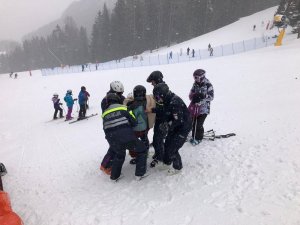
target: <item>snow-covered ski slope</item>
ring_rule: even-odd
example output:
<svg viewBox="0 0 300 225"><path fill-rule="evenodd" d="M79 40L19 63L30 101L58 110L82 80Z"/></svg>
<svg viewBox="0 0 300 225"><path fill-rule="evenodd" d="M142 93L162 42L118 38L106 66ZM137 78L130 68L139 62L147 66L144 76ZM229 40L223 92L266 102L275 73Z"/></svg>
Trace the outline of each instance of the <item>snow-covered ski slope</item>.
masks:
<svg viewBox="0 0 300 225"><path fill-rule="evenodd" d="M39 71L34 71L31 78L28 73L19 73L19 79L10 79L7 73L0 76L1 103L0 118L0 161L6 165L8 173L3 179L5 190L10 194L13 208L21 217L26 225L138 225L142 224L165 225L300 225L300 219L300 88L300 40L294 35L287 35L282 47L271 47L237 55L196 62L159 66L101 71L89 73L60 75L47 77L42 77ZM134 166L130 165L128 156L123 167L124 178L117 183L110 182L109 177L99 171L99 164L108 147L102 129L101 115L70 125L62 120L48 122L53 117L52 94L57 91L62 99L67 89L72 89L76 98L82 85L86 86L91 95L89 113L100 113L100 101L108 90L110 81L121 80L125 87L125 94L130 93L135 85L143 84L151 94L152 86L144 81L153 70L161 70L171 90L180 96L188 103L188 94L193 82L192 73L196 68L204 68L215 89L215 99L212 103L211 112L205 123L205 130L213 128L219 133L235 132L238 136L214 141L205 141L194 148L187 142L181 150L184 167L182 173L174 176L167 176L165 172L150 169L151 175L139 182L134 181ZM212 43L222 43L223 37L239 32L247 26L251 32L254 21L267 20L276 8L272 8L246 18L244 24L226 26L219 35L209 34ZM77 108L75 104L74 117Z"/></svg>

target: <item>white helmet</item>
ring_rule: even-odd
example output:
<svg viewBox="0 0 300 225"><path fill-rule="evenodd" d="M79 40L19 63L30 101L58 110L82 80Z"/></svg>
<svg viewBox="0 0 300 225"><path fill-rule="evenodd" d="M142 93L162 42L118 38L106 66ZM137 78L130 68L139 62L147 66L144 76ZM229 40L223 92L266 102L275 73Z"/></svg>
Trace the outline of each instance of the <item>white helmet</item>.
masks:
<svg viewBox="0 0 300 225"><path fill-rule="evenodd" d="M123 84L119 81L114 81L110 83L110 89L115 92L119 93L122 92L122 93L124 92L124 88Z"/></svg>
<svg viewBox="0 0 300 225"><path fill-rule="evenodd" d="M58 94L56 93L54 93L53 96L58 96Z"/></svg>
<svg viewBox="0 0 300 225"><path fill-rule="evenodd" d="M70 88L68 91L67 89L67 94L72 94L72 90Z"/></svg>

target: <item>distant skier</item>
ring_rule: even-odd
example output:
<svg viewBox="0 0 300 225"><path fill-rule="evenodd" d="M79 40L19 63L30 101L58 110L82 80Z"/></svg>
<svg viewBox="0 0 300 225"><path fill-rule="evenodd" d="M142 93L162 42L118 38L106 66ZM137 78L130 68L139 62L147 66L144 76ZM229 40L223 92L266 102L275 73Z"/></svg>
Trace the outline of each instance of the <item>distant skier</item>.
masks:
<svg viewBox="0 0 300 225"><path fill-rule="evenodd" d="M81 65L82 69L82 71L83 73L85 69L85 65L83 64Z"/></svg>
<svg viewBox="0 0 300 225"><path fill-rule="evenodd" d="M188 46L187 51L187 55L189 55L190 49Z"/></svg>
<svg viewBox="0 0 300 225"><path fill-rule="evenodd" d="M55 109L53 118L54 120L58 118L57 116L58 110L59 112L59 117L61 118L65 117L63 115L63 109L61 107L62 103L60 103L60 99L57 97L60 96L56 93L54 93L52 98L53 106L54 104L54 109Z"/></svg>
<svg viewBox="0 0 300 225"><path fill-rule="evenodd" d="M86 90L86 87L84 86L82 86L78 96L78 101L80 108L79 113L78 120L85 118L86 114L87 106L88 97L89 99L90 95Z"/></svg>
<svg viewBox="0 0 300 225"><path fill-rule="evenodd" d="M210 56L213 56L213 51L214 51L212 47L210 49Z"/></svg>
<svg viewBox="0 0 300 225"><path fill-rule="evenodd" d="M66 116L66 120L70 120L74 118L71 116L73 108L74 102L75 101L77 101L77 99L73 99L72 94L72 90L67 90L67 92L64 98L65 103L66 102L68 109L67 115Z"/></svg>
<svg viewBox="0 0 300 225"><path fill-rule="evenodd" d="M211 48L211 44L209 42L208 46L208 50L209 52Z"/></svg>
<svg viewBox="0 0 300 225"><path fill-rule="evenodd" d="M193 59L195 56L195 51L196 50L192 49L192 55Z"/></svg>
<svg viewBox="0 0 300 225"><path fill-rule="evenodd" d="M172 54L173 56L172 50L169 54L169 59L172 59Z"/></svg>
<svg viewBox="0 0 300 225"><path fill-rule="evenodd" d="M256 29L256 25L253 25L253 31L257 30Z"/></svg>
<svg viewBox="0 0 300 225"><path fill-rule="evenodd" d="M14 79L17 79L18 75L16 72L14 75Z"/></svg>
<svg viewBox="0 0 300 225"><path fill-rule="evenodd" d="M189 97L191 102L188 108L193 118L192 138L190 140L191 145L197 145L203 140L204 129L203 125L205 120L207 116L210 112L210 103L214 98L214 90L212 85L209 80L205 77L206 71L202 69L196 69L193 74L194 79L194 83L190 92Z"/></svg>
<svg viewBox="0 0 300 225"><path fill-rule="evenodd" d="M160 126L161 131L167 134L166 137L164 146L165 154L164 152L163 163L167 166L169 175L175 174L181 171L182 167L182 162L181 157L179 153L180 148L183 146L190 131L192 127L192 119L187 107L182 99L175 94L170 91L168 86L164 83L160 83L155 86L153 90L153 95L155 99L158 103L162 104L165 112L165 116L164 121Z"/></svg>
<svg viewBox="0 0 300 225"><path fill-rule="evenodd" d="M13 73L12 71L9 75L10 78L12 78Z"/></svg>

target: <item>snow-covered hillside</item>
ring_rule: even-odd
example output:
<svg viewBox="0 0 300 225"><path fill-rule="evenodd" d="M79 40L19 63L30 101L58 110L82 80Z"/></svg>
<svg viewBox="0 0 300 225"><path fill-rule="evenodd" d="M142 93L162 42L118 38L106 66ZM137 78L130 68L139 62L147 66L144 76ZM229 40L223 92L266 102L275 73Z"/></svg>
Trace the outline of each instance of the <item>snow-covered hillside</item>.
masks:
<svg viewBox="0 0 300 225"><path fill-rule="evenodd" d="M13 208L21 217L26 225L138 225L142 224L165 225L254 225L300 225L300 219L300 105L300 40L294 35L289 35L282 47L270 47L237 55L187 63L148 67L122 69L42 77L39 71L34 71L31 78L28 73L20 73L18 79L10 79L8 75L0 76L0 98L2 106L0 112L0 161L6 165L8 173L3 179L5 190L10 194ZM89 113L101 113L100 103L109 88L109 83L114 80L119 80L125 85L125 94L130 93L135 85L143 84L151 94L152 86L144 81L153 70L161 70L171 90L180 96L188 103L188 94L193 82L192 72L201 67L207 71L207 76L214 86L215 98L205 125L206 130L214 129L219 133L235 132L238 136L214 141L205 141L194 148L187 142L180 151L184 167L182 173L175 176L167 176L165 172L149 169L151 174L148 178L138 182L134 180L134 166L130 165L128 156L123 167L124 178L117 183L110 182L109 177L99 170L99 165L108 147L102 128L102 121L100 116L76 123L69 124L61 120L50 121L53 115L52 95L55 91L63 98L67 89L73 89L73 94L77 95L82 85L86 86L91 96ZM207 35L220 44L228 34L240 33L242 39L247 39L249 35L240 31L246 26L252 31L252 21L266 20L274 12L274 8L254 15Z"/></svg>

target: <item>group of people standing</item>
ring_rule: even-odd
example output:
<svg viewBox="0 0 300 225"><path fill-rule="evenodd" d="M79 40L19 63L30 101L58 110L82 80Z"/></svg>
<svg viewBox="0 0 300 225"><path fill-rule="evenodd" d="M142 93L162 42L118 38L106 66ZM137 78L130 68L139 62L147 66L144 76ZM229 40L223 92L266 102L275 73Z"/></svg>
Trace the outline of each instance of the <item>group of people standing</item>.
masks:
<svg viewBox="0 0 300 225"><path fill-rule="evenodd" d="M73 98L73 94L71 89L67 90L64 100L66 103L68 110L66 116L66 120L70 120L74 118L71 115L73 110L73 106L76 101L78 100L78 103L80 107L79 111L78 120L85 118L86 114L86 111L88 107L88 99L91 95L86 91L86 87L82 86L78 96L78 99L77 98ZM60 101L58 93L54 93L52 99L55 111L54 110L53 120L58 119L57 115L59 111L59 118L63 118L63 111L62 104Z"/></svg>
<svg viewBox="0 0 300 225"><path fill-rule="evenodd" d="M204 130L203 125L206 118L210 111L210 103L214 97L214 93L213 86L205 76L206 72L202 69L198 69L193 73L194 83L189 95L191 102L188 108L181 98L171 91L163 79L163 74L159 71L155 71L150 74L146 81L153 85L153 95L146 95L146 89L143 85L138 85L133 89L133 93L126 98L123 96L124 90L123 84L119 81L115 81L110 84L110 89L101 102L103 125L105 136L109 144L109 148L101 163L100 169L110 176L110 180L118 180L121 176L122 167L125 160L126 150L128 149L132 158L129 163L136 164L135 176L138 181L147 175L147 158L149 147L148 130L154 126L153 145L155 153L149 167L157 167L164 170L167 169L169 174L175 174L180 172L183 166L179 151L186 141L191 129L192 131L192 136L189 141L193 145L197 145L202 141Z"/></svg>
<svg viewBox="0 0 300 225"><path fill-rule="evenodd" d="M13 72L9 73L9 78L12 78L13 74ZM17 79L18 75L16 72L14 75L14 79Z"/></svg>

